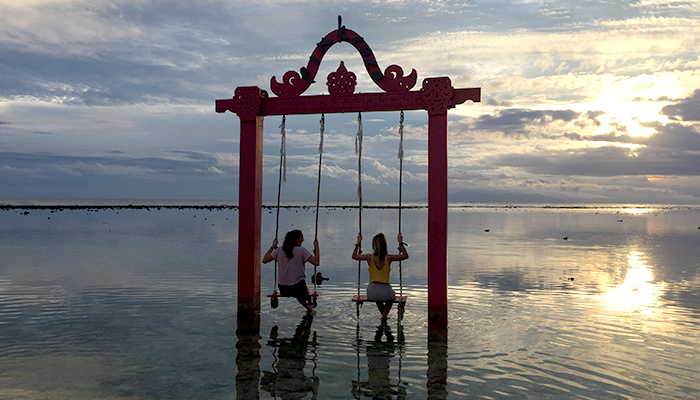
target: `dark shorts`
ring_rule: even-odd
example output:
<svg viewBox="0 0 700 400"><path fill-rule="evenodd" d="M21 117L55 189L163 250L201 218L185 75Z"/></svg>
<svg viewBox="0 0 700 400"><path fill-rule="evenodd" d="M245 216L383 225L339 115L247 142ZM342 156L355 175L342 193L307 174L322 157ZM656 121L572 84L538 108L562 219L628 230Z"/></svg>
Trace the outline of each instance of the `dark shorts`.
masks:
<svg viewBox="0 0 700 400"><path fill-rule="evenodd" d="M281 297L286 297L305 298L308 292L308 289L305 280L302 280L293 285L286 285L278 284L279 289Z"/></svg>

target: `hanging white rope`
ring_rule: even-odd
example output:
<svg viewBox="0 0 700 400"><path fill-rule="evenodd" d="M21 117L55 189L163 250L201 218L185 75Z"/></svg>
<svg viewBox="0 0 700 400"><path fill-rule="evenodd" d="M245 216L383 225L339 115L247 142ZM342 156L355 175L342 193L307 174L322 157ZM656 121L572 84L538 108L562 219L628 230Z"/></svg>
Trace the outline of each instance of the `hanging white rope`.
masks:
<svg viewBox="0 0 700 400"><path fill-rule="evenodd" d="M319 239L318 238L318 213L320 201L320 189L322 170L323 143L324 139L325 123L325 116L323 113L320 122L320 141L318 149L319 158L318 173L317 197L316 206L315 236L315 240Z"/></svg>
<svg viewBox="0 0 700 400"><path fill-rule="evenodd" d="M282 180L285 183L287 183L287 178L286 155L286 116L283 116L282 122L280 126L281 132L281 145L280 154L281 160Z"/></svg>
<svg viewBox="0 0 700 400"><path fill-rule="evenodd" d="M360 236L362 232L362 210L363 206L362 191L362 171L361 173L362 148L363 134L362 117L361 113L358 113L358 131L356 137L355 148L356 154L358 157L358 190L357 188L359 203L359 217L358 222L359 228L358 232ZM361 267L361 261L358 259L358 277L357 284L358 296L360 295ZM361 245L357 250L361 254ZM359 307L358 309L358 315L359 313Z"/></svg>
<svg viewBox="0 0 700 400"><path fill-rule="evenodd" d="M318 149L319 156L318 175L317 195L316 208L315 231L315 241L319 240L318 239L318 227L319 215L320 193L321 177L322 167L323 145L325 126L325 116L323 113L320 122L320 141ZM314 294L318 293L317 292L317 267L318 266L314 265L314 273L312 281L313 281Z"/></svg>
<svg viewBox="0 0 700 400"><path fill-rule="evenodd" d="M320 141L318 149L318 154L321 155L323 154L324 134L325 130L325 116L323 113L320 122Z"/></svg>
<svg viewBox="0 0 700 400"><path fill-rule="evenodd" d="M404 128L403 124L404 122L404 112L402 111L401 110L400 119L399 131L398 131L400 138L398 153L398 158L401 160L405 159L404 158L404 153L403 144L404 136L403 132Z"/></svg>
<svg viewBox="0 0 700 400"><path fill-rule="evenodd" d="M276 222L275 238L277 239L279 234L279 223L280 209L281 191L281 187L283 180L286 184L286 116L283 115L282 121L280 126L281 132L280 164L278 187ZM275 258L274 271L274 284L273 289L276 294L277 291L277 284L278 266L277 261Z"/></svg>
<svg viewBox="0 0 700 400"><path fill-rule="evenodd" d="M363 132L362 117L361 113L358 113L358 131L356 137L355 148L355 152L358 157L358 194L360 209L360 215L362 208L362 179L361 166L362 150Z"/></svg>
<svg viewBox="0 0 700 400"><path fill-rule="evenodd" d="M398 157L400 162L399 175L399 188L398 227L399 234L403 233L402 232L401 222L402 220L401 214L402 210L402 184L403 164L404 152L403 147L404 113L402 109L400 116L399 133L400 139L399 144ZM402 273L402 263L399 259L399 273L400 287L399 296L403 296ZM406 244L401 243L400 246L404 246Z"/></svg>

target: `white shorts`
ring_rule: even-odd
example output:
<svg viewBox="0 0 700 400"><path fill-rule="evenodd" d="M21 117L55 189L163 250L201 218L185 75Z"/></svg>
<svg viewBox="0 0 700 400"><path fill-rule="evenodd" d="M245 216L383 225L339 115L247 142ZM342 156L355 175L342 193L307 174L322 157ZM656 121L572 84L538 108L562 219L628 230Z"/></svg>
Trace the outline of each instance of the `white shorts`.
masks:
<svg viewBox="0 0 700 400"><path fill-rule="evenodd" d="M370 282L367 288L367 299L371 301L380 302L392 301L395 295L394 291L389 283L380 283Z"/></svg>

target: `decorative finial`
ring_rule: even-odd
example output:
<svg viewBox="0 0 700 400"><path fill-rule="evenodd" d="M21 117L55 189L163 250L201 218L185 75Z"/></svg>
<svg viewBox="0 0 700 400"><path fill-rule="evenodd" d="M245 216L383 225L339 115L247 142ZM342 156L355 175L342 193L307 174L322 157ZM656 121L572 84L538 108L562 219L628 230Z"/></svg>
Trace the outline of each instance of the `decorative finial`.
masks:
<svg viewBox="0 0 700 400"><path fill-rule="evenodd" d="M338 42L340 42L347 38L344 34L345 26L342 26L342 18L339 14L338 19Z"/></svg>
<svg viewBox="0 0 700 400"><path fill-rule="evenodd" d="M330 95L353 95L356 85L356 75L352 72L347 70L342 60L336 72L330 73L327 78L327 84Z"/></svg>

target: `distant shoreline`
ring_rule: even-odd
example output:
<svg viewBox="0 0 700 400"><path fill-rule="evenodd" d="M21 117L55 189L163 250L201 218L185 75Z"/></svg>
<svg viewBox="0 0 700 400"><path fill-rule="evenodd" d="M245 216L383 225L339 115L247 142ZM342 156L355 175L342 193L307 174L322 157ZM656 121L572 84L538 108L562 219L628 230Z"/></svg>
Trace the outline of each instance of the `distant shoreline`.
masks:
<svg viewBox="0 0 700 400"><path fill-rule="evenodd" d="M149 210L154 209L158 210L165 209L201 209L222 210L226 209L233 210L238 210L238 205L144 205L140 204L116 205L26 205L0 204L0 210L50 210L54 211L75 210L105 210L110 209L114 210L123 209L142 209ZM359 205L319 205L319 208L326 209L358 209ZM399 205L363 205L363 209L398 209ZM315 209L315 205L280 205L279 208L284 209ZM427 205L408 205L400 207L403 209L414 209L427 208ZM272 210L277 208L277 206L263 205L262 209Z"/></svg>
<svg viewBox="0 0 700 400"><path fill-rule="evenodd" d="M177 200L132 200L108 199L0 199L0 210L48 210L52 211L77 210L101 210L140 209L147 210L180 209L238 210L238 201ZM513 203L448 203L448 209L473 209L477 210L500 209L510 210L521 209L560 210L659 210L679 210L700 211L700 205L652 204L591 204ZM331 202L322 202L318 208L329 209L358 209L360 205L355 202ZM315 209L317 204L306 201L287 201L279 205L280 209ZM399 209L398 204L394 202L365 202L362 209ZM401 209L428 209L428 202L408 202L401 205ZM277 208L277 204L266 200L261 207L266 210L273 210Z"/></svg>

